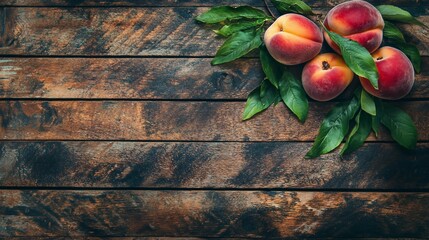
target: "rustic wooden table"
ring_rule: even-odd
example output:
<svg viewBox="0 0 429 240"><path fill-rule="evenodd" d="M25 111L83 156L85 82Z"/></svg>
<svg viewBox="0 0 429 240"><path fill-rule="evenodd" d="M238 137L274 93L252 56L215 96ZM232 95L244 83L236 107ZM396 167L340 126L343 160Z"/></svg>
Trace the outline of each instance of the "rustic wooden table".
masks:
<svg viewBox="0 0 429 240"><path fill-rule="evenodd" d="M417 151L406 151L397 146L387 134L369 138L369 142L353 155L340 159L337 152L312 160L303 157L310 147L323 117L333 104L311 102L308 122L300 124L282 104L247 122L241 122L241 113L247 95L263 78L258 59L251 57L221 66L211 67L210 62L221 42L211 30L196 23L193 18L213 5L230 4L234 1L171 0L124 1L0 0L0 237L69 237L88 236L103 237L285 237L429 237L429 30L415 26L403 26L423 55L423 68L410 95L397 103L410 113L420 133ZM429 1L379 0L373 4L392 3L410 10L429 26ZM342 1L308 1L313 7L322 12ZM265 8L262 0L240 0L233 3Z"/></svg>

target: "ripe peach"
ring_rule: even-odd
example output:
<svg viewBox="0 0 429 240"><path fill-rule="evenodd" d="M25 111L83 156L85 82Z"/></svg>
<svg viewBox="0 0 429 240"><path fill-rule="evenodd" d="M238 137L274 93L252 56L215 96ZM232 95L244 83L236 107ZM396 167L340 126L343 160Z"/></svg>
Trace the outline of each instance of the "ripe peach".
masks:
<svg viewBox="0 0 429 240"><path fill-rule="evenodd" d="M286 14L279 17L265 32L264 39L265 44L271 56L279 62L286 65L294 65L306 62L316 56L321 51L323 40L323 34L316 24L309 19L301 15L295 14Z"/></svg>
<svg viewBox="0 0 429 240"><path fill-rule="evenodd" d="M371 4L365 1L357 0L345 2L336 6L329 11L324 21L324 25L328 30L336 33L346 38L351 39L357 42L367 49L371 53L378 49L382 42L383 36L384 21L379 11ZM341 54L339 47L333 42L325 32L324 35L327 42L337 53Z"/></svg>
<svg viewBox="0 0 429 240"><path fill-rule="evenodd" d="M394 100L404 97L409 93L414 83L414 78L415 78L413 66L411 62L405 54L396 48L386 46L381 48L374 53L372 55L379 73L378 88L376 91L367 78L359 77L362 85L367 92L375 96L383 99Z"/></svg>
<svg viewBox="0 0 429 240"><path fill-rule="evenodd" d="M305 65L302 74L302 81L304 89L311 98L320 101L327 101L333 99L343 92L353 79L354 74L346 64L342 58L342 57L334 53L327 53L319 55Z"/></svg>

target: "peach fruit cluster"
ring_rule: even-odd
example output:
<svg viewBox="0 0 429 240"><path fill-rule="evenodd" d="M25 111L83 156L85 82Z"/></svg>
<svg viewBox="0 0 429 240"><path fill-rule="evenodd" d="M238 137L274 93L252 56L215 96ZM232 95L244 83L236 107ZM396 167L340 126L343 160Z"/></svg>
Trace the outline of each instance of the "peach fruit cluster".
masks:
<svg viewBox="0 0 429 240"><path fill-rule="evenodd" d="M319 101L327 101L333 99L343 92L352 81L354 75L342 58L340 49L329 37L326 33L322 34L320 28L308 18L297 14L285 14L277 19L265 32L264 41L269 53L279 62L286 65L294 65L308 62L304 67L302 75L303 86L307 94L312 98ZM379 88L375 89L367 79L359 77L363 88L369 93L379 98L392 100L402 98L410 92L414 82L414 70L410 61L404 53L392 47L380 47L383 37L384 20L378 10L368 2L360 0L352 0L338 5L329 11L323 23L326 28L330 31L357 42L371 53L379 73ZM319 54L322 48L323 36L330 47L339 54L331 53Z"/></svg>

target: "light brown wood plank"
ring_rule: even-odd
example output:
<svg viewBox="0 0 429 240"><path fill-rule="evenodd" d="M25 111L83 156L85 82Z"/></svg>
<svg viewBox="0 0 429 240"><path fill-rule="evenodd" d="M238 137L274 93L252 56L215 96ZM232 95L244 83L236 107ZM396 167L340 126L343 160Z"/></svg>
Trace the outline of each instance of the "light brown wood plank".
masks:
<svg viewBox="0 0 429 240"><path fill-rule="evenodd" d="M210 66L211 58L194 58L186 59L164 58L112 58L108 59L100 58L0 58L0 98L29 98L52 99L72 98L87 99L196 99L204 100L217 99L245 100L247 96L260 82L264 77L258 59L243 59L221 66ZM422 73L417 75L415 85L411 93L406 99L429 98L429 68L424 67ZM423 57L423 66L429 66L429 57ZM350 95L351 90L338 99L347 99Z"/></svg>
<svg viewBox="0 0 429 240"><path fill-rule="evenodd" d="M131 1L123 0L112 0L96 1L92 0L78 1L54 0L3 0L0 4L0 6L62 6L66 7L75 6L147 6L151 7L156 6L207 6L230 5L240 5L261 6L265 6L262 0L235 0L234 2L223 0L182 0L178 2L175 0L135 0ZM391 4L399 6L411 6L429 4L428 0L413 0L409 1L405 0L369 0L369 2L375 5L382 4ZM337 0L333 1L327 0L318 1L314 0L305 0L306 3L313 7L336 6L334 5L347 1L345 0Z"/></svg>
<svg viewBox="0 0 429 240"><path fill-rule="evenodd" d="M164 8L153 8L5 8L4 16L7 26L0 42L6 43L0 49L0 54L27 55L54 55L119 56L213 56L224 40L216 36L212 28L197 23L194 18L209 8L203 7L182 7ZM424 28L412 26L406 28L406 33L414 37L408 41L416 43L421 53L426 56L429 54L429 36ZM417 18L429 26L428 6L421 8L414 8L425 13ZM321 12L326 13L327 9Z"/></svg>
<svg viewBox="0 0 429 240"><path fill-rule="evenodd" d="M3 140L95 140L99 139L110 140L134 140L193 141L312 141L316 136L319 125L327 112L333 105L332 103L311 103L307 124L300 124L292 114L281 104L268 110L254 119L245 122L241 122L241 113L244 107L244 102L175 102L161 101L157 102L133 101L53 101L47 102L35 101L1 101L0 106L0 135ZM419 101L404 103L399 105L412 116L419 132L419 140L425 141L429 140L429 102ZM390 141L388 134L382 133L378 139L370 138L370 140Z"/></svg>
<svg viewBox="0 0 429 240"><path fill-rule="evenodd" d="M264 143L217 143L209 142L187 143L181 142L153 143L131 142L0 142L0 186L13 187L79 187L86 188L97 187L134 188L138 187L151 188L186 188L199 189L216 188L241 189L256 188L271 189L275 188L340 189L375 189L402 190L429 189L429 143L420 143L415 151L405 151L393 143L368 143L353 154L340 158L338 151L315 159L305 159L304 155L311 147L311 143L270 142Z"/></svg>
<svg viewBox="0 0 429 240"><path fill-rule="evenodd" d="M118 236L150 236L191 237L195 236L218 237L381 237L424 237L429 235L429 193L357 193L327 192L233 191L35 191L1 190L0 201L4 203L0 208L0 218L4 227L1 236Z"/></svg>

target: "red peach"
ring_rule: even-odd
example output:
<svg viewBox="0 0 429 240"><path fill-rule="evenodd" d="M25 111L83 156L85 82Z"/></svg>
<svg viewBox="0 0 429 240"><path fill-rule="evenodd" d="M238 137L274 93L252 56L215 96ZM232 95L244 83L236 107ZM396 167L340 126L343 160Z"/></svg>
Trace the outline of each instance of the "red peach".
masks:
<svg viewBox="0 0 429 240"><path fill-rule="evenodd" d="M327 101L333 99L343 92L353 79L354 74L346 64L342 58L342 57L334 53L327 53L319 55L305 65L302 74L302 79L303 87L307 94L313 99L320 101Z"/></svg>
<svg viewBox="0 0 429 240"><path fill-rule="evenodd" d="M346 38L354 40L364 47L371 53L378 49L382 43L383 35L384 21L379 11L372 5L365 1L355 0L351 1L345 2L336 6L329 11L324 21L324 25L328 30L336 33ZM335 44L325 32L324 35L327 42L337 53L341 54L340 50L337 44Z"/></svg>
<svg viewBox="0 0 429 240"><path fill-rule="evenodd" d="M379 73L378 90L376 90L366 78L359 77L363 88L369 93L375 96L383 99L394 100L399 99L407 95L410 91L414 83L415 76L413 66L411 62L405 54L396 48L386 46L381 48L374 53L372 55Z"/></svg>
<svg viewBox="0 0 429 240"><path fill-rule="evenodd" d="M271 56L279 62L286 65L294 65L306 62L316 56L321 51L323 40L323 34L316 24L309 19L301 15L295 14L286 14L279 17L265 32L264 39L265 44Z"/></svg>

